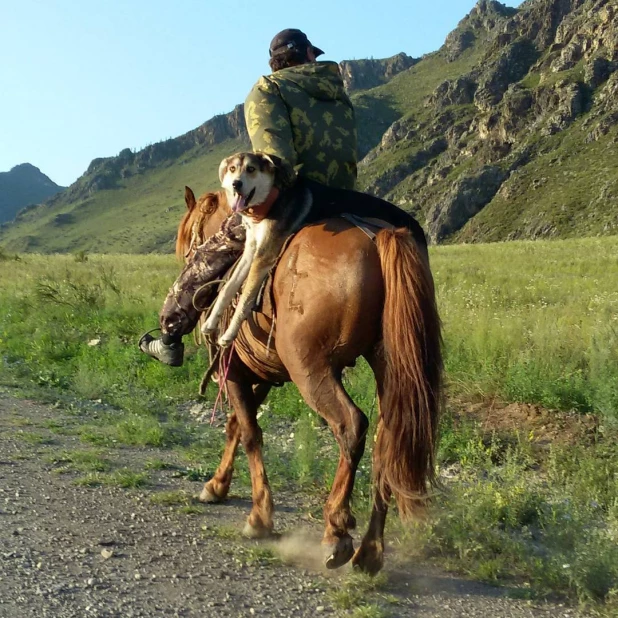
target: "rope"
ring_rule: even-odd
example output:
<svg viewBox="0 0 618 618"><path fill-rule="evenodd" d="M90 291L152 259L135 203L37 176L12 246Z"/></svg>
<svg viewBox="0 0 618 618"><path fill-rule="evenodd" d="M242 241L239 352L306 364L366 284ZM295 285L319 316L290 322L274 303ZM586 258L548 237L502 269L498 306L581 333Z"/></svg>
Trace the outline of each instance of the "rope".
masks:
<svg viewBox="0 0 618 618"><path fill-rule="evenodd" d="M206 390L208 383L211 378L217 367L217 364L221 355L221 348L217 348L217 350L214 356L208 369L204 375L200 384L199 393L201 396L205 395Z"/></svg>
<svg viewBox="0 0 618 618"><path fill-rule="evenodd" d="M270 347L274 330L275 329L276 317L273 312L272 320L266 347L267 349L267 358L271 357L270 356Z"/></svg>
<svg viewBox="0 0 618 618"><path fill-rule="evenodd" d="M149 335L154 332L161 332L161 329L158 327L148 331L141 336L138 343L138 347L139 347L146 336Z"/></svg>
<svg viewBox="0 0 618 618"><path fill-rule="evenodd" d="M234 352L234 341L232 343L228 357L227 366L225 366L225 360L223 356L221 358L221 364L224 371L220 372L219 387L219 391L213 407L210 423L211 427L214 423L217 407L220 400L222 403L222 395L224 391L229 400L229 397L227 391L227 380L231 363L232 356ZM218 354L222 351L219 347ZM221 381L221 374L223 374L223 378ZM223 409L223 403L222 405L222 411Z"/></svg>

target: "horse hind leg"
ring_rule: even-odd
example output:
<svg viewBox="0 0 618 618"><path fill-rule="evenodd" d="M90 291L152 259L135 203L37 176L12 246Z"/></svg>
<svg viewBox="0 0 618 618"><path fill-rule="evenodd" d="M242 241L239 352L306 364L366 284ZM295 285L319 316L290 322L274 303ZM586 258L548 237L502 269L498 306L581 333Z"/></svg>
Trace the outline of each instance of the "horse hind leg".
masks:
<svg viewBox="0 0 618 618"><path fill-rule="evenodd" d="M383 566L384 544L384 531L390 496L390 491L389 487L384 487L382 492L378 491L380 462L378 452L374 449L372 466L373 470L373 504L368 529L352 559L352 563L354 568L372 575L377 574ZM378 391L378 405L381 417L380 401L383 389L384 363L379 353L367 358L376 378ZM376 430L376 443L384 429L383 422L380 417Z"/></svg>
<svg viewBox="0 0 618 618"><path fill-rule="evenodd" d="M374 481L374 497L370 520L367 531L364 536L359 547L356 551L352 559L352 564L354 568L374 576L382 569L384 560L384 531L388 508L388 504L390 496L390 490L385 487L384 495L376 490ZM377 432L383 431L382 423L380 420ZM376 457L374 454L374 470L376 466Z"/></svg>
<svg viewBox="0 0 618 618"><path fill-rule="evenodd" d="M357 522L351 512L350 503L357 467L364 451L368 421L366 416L353 402L343 387L340 375L335 375L331 366L320 370L306 368L291 376L308 405L327 421L338 443L340 450L340 456L331 491L324 508L325 529L322 544L327 568L332 569L340 567L349 561L354 554L353 543L349 531L355 528Z"/></svg>

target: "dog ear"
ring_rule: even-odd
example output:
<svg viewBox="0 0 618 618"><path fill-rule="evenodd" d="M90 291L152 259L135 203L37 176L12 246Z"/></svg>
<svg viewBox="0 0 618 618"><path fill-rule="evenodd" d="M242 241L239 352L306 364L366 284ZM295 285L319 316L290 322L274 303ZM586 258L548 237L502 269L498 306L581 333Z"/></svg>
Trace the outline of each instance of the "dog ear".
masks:
<svg viewBox="0 0 618 618"><path fill-rule="evenodd" d="M292 186L296 179L296 173L294 169L287 160L284 159L275 155L262 153L261 156L267 163L271 172L273 172L275 176L275 185L279 188L286 188Z"/></svg>
<svg viewBox="0 0 618 618"><path fill-rule="evenodd" d="M185 186L185 201L188 211L191 212L196 205L196 199L194 193L190 187Z"/></svg>
<svg viewBox="0 0 618 618"><path fill-rule="evenodd" d="M221 162L219 168L219 178L221 184L226 173L227 169L229 157L228 158L224 158Z"/></svg>

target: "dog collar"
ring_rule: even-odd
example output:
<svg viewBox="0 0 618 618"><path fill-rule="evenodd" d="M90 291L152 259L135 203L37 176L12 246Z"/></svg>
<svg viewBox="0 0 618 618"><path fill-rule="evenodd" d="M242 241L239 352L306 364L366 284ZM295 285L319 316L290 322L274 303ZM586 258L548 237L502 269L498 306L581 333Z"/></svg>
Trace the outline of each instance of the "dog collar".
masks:
<svg viewBox="0 0 618 618"><path fill-rule="evenodd" d="M242 214L255 222L260 222L267 216L272 206L279 196L279 190L277 187L273 187L267 196L265 201L261 203L246 209Z"/></svg>

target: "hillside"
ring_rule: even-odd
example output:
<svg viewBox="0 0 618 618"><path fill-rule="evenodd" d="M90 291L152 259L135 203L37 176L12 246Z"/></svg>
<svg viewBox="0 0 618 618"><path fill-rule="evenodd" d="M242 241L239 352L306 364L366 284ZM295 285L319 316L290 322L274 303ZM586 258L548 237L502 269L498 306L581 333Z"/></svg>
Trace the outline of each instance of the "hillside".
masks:
<svg viewBox="0 0 618 618"><path fill-rule="evenodd" d="M454 240L479 241L618 233L618 50L617 1L600 0L528 0L516 12L490 0L482 0L449 36L441 49L383 87L367 93L366 109L385 103L399 115L363 161L361 183L367 189L392 200L418 215L434 241Z"/></svg>
<svg viewBox="0 0 618 618"><path fill-rule="evenodd" d="M65 188L56 184L36 167L28 163L24 163L14 167L8 172L0 172L0 223L13 219L17 212L26 206L40 203L63 190Z"/></svg>
<svg viewBox="0 0 618 618"><path fill-rule="evenodd" d="M345 61L340 66L358 112L360 163L359 187L398 203L418 216L434 242L503 240L517 238L560 237L618 233L618 0L527 0L516 10L491 0L480 0L436 52L415 60L403 54L384 60ZM55 251L170 251L174 229L183 210L182 192L185 183L200 191L217 187L216 168L220 158L248 144L240 105L232 113L214 118L194 131L135 153L125 149L117 157L94 160L84 175L67 191L39 207L20 213L17 222L0 230L0 244L14 250Z"/></svg>

